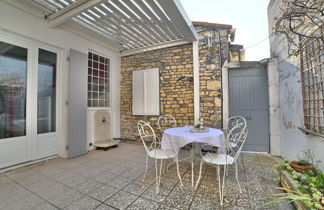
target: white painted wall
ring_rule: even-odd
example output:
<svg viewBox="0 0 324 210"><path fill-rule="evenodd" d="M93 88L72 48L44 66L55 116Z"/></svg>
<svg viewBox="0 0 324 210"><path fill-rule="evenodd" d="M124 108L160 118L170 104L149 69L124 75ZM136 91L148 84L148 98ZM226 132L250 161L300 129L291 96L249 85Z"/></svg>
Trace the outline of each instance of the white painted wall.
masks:
<svg viewBox="0 0 324 210"><path fill-rule="evenodd" d="M273 70L278 72L279 80L279 92L280 114L280 127L281 149L281 154L282 156L291 160L296 159L301 152L310 149L315 153L315 160L321 160L319 167L324 171L324 138L312 135L307 135L297 128L300 127L304 127L303 104L302 98L301 75L299 59L298 57L289 57L287 53L287 40L282 36L270 35L270 44L271 56L278 61L276 61L276 66ZM280 10L279 8L282 1L275 0L271 0L268 7L269 34L271 34L274 23L274 17L278 16Z"/></svg>
<svg viewBox="0 0 324 210"><path fill-rule="evenodd" d="M70 32L61 28L50 28L46 21L10 5L0 0L0 33L11 37L18 40L24 40L30 42L44 43L45 45L52 46L61 50L62 58L67 58L67 56L70 48L87 54L91 50L107 56L111 59L111 73L112 89L111 108L110 110L114 112L114 137L119 137L120 129L120 96L119 92L120 80L120 54L114 46L109 47L107 43L97 44L103 41L94 36L92 40L84 37L87 37L82 30L78 36L76 31L75 33ZM62 62L58 65L62 67L60 77L58 78L59 92L59 99L60 103L58 108L60 121L57 129L59 134L59 155L63 157L67 157L67 152L65 148L67 141L67 111L68 111L66 103L68 100L68 78L69 64L66 59L62 59ZM92 111L89 111L88 116L88 125L94 125L90 121L92 118ZM89 127L89 141L91 141L91 127Z"/></svg>
<svg viewBox="0 0 324 210"><path fill-rule="evenodd" d="M279 75L277 69L276 71L277 61L276 59L267 59L267 64L268 84L269 106L269 120L270 142L270 150L271 154L277 156L281 156L281 148L280 127L280 112L279 91Z"/></svg>

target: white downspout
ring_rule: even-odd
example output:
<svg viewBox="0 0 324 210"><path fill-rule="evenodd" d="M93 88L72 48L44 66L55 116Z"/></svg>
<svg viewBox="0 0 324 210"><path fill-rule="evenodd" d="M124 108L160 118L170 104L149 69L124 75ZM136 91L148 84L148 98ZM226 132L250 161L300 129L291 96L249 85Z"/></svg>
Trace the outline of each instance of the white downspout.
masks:
<svg viewBox="0 0 324 210"><path fill-rule="evenodd" d="M194 124L196 124L198 123L198 119L200 116L200 93L199 68L199 48L198 44L199 40L197 41L193 41L193 69L194 87Z"/></svg>
<svg viewBox="0 0 324 210"><path fill-rule="evenodd" d="M222 103L223 109L223 117L222 115L223 121L223 130L226 130L227 128L227 120L229 117L229 85L228 70L229 64L228 66L228 61L226 60L223 65L222 68L222 83L223 101L223 105Z"/></svg>

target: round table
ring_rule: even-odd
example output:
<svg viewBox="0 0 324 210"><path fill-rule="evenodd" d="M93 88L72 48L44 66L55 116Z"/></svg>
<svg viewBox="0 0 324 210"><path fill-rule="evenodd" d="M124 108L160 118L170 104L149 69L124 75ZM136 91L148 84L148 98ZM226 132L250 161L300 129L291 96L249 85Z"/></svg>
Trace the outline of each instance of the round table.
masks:
<svg viewBox="0 0 324 210"><path fill-rule="evenodd" d="M225 146L226 142L225 136L222 130L212 128L208 128L208 132L204 133L194 133L189 131L191 130L187 127L178 127L176 128L170 128L165 130L162 137L161 146L162 149L170 149L179 152L180 148L190 143L204 143L212 145L217 147L221 147Z"/></svg>
<svg viewBox="0 0 324 210"><path fill-rule="evenodd" d="M165 130L162 137L161 146L162 149L168 149L176 151L178 153L181 147L191 143L203 143L218 147L224 147L226 143L225 135L222 130L212 128L208 128L208 132L202 133L196 133L190 132L190 128L186 127L178 127L176 128L170 128ZM191 154L190 156L192 168L192 186L194 186L194 148L198 148L194 146L191 150ZM218 153L222 153L225 151L221 150L217 150Z"/></svg>

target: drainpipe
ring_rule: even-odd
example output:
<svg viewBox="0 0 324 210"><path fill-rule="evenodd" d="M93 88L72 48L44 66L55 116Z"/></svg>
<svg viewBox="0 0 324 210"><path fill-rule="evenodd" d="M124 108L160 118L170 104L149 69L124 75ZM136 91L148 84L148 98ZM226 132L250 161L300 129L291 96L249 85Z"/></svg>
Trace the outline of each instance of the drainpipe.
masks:
<svg viewBox="0 0 324 210"><path fill-rule="evenodd" d="M194 40L192 44L193 46L193 68L194 92L194 124L197 124L200 116L200 93L199 74L199 45L198 47L199 40L195 41Z"/></svg>
<svg viewBox="0 0 324 210"><path fill-rule="evenodd" d="M223 107L224 100L223 102L224 98L224 94L223 79L223 72L222 68L223 68L222 48L221 35L218 29L213 29L214 35L215 38L215 32L219 33L218 34L219 48L219 59L220 65L221 81L221 96L220 94L221 100L221 105L222 103L221 111L222 121L224 121L224 117L223 119L224 113L223 114L224 110L224 105ZM222 122L222 127L224 130L224 125Z"/></svg>

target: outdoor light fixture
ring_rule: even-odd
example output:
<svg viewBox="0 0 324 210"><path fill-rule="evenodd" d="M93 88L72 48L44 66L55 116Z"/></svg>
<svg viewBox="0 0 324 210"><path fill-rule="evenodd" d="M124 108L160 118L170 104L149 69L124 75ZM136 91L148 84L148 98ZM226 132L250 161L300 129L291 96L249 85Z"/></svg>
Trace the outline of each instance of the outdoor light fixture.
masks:
<svg viewBox="0 0 324 210"><path fill-rule="evenodd" d="M212 46L212 42L213 42L212 36L207 36L205 39L205 43L208 48L210 48Z"/></svg>

